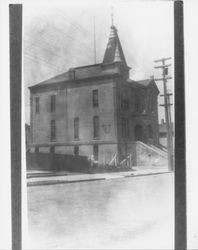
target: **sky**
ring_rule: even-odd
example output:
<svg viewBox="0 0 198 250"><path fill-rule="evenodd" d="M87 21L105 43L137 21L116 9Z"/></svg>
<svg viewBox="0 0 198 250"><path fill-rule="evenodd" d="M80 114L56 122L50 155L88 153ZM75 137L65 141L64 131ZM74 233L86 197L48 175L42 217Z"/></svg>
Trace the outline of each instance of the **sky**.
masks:
<svg viewBox="0 0 198 250"><path fill-rule="evenodd" d="M150 78L153 74L155 78L161 77L161 70L153 68L161 63L155 64L153 60L169 57L173 58L166 63L172 63L169 72L169 76L173 76L174 31L173 18L173 3L169 1L126 1L122 0L110 1L70 1L52 1L28 2L23 4L23 76L25 100L25 119L28 124L30 119L29 110L30 106L29 101L29 91L28 87L66 71L72 67L94 64L94 24L95 22L96 57L96 63L102 62L110 31L111 21L111 13L113 13L114 25L118 28L118 33L128 66L132 68L130 74L130 78L134 80L140 80ZM159 106L159 122L164 116L164 108ZM173 80L169 80L167 86L168 90L173 92ZM161 94L163 94L162 82L158 80L157 84ZM163 98L159 96L158 100L159 104L163 104Z"/></svg>

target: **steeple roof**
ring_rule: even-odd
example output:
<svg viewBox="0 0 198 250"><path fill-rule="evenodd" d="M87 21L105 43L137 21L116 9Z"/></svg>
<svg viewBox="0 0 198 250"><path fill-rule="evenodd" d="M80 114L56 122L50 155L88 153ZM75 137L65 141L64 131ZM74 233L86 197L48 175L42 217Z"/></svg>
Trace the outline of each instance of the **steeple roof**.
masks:
<svg viewBox="0 0 198 250"><path fill-rule="evenodd" d="M104 63L122 62L127 66L126 60L122 49L120 41L118 36L116 27L113 25L112 24L111 29L109 39L106 50L104 56L103 63L106 64Z"/></svg>

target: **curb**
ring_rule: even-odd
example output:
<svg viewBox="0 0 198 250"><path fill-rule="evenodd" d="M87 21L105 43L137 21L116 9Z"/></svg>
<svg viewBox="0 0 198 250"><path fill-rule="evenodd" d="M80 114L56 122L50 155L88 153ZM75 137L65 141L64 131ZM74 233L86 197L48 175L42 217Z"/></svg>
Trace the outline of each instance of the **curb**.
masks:
<svg viewBox="0 0 198 250"><path fill-rule="evenodd" d="M28 187L39 186L52 185L61 184L65 184L81 182L90 182L104 180L110 180L119 178L123 178L138 177L148 176L164 174L171 173L173 172L160 172L158 173L153 173L143 174L135 175L133 174L125 176L120 176L116 178L115 177L109 178L110 177L104 178L87 179L79 180L56 180L44 181L28 182L27 185Z"/></svg>
<svg viewBox="0 0 198 250"><path fill-rule="evenodd" d="M125 178L132 177L140 177L144 176L157 175L171 173L173 172L167 171L167 172L163 172L153 173L144 174L134 175L133 174L128 176L124 176Z"/></svg>
<svg viewBox="0 0 198 250"><path fill-rule="evenodd" d="M73 180L69 181L65 180L48 181L32 182L27 183L27 186L33 186L48 185L64 184L66 184L80 182L88 182L102 180L106 180L106 178L98 178L94 179L90 179L78 180Z"/></svg>

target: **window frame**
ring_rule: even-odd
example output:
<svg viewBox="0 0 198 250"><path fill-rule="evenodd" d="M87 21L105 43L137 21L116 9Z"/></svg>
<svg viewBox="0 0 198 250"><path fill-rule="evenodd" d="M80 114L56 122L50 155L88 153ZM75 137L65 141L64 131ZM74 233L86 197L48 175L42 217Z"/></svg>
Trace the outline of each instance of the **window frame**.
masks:
<svg viewBox="0 0 198 250"><path fill-rule="evenodd" d="M54 94L53 93L50 97L50 112L53 113L56 111L56 95Z"/></svg>
<svg viewBox="0 0 198 250"><path fill-rule="evenodd" d="M121 109L124 110L129 110L129 106L130 106L128 93L126 89L125 88L122 92L121 97Z"/></svg>
<svg viewBox="0 0 198 250"><path fill-rule="evenodd" d="M79 117L76 117L74 118L73 127L74 125L73 130L74 128L73 134L74 140L79 140L79 123L80 125Z"/></svg>
<svg viewBox="0 0 198 250"><path fill-rule="evenodd" d="M99 145L98 144L94 144L93 147L93 151L94 161L98 161L99 159Z"/></svg>
<svg viewBox="0 0 198 250"><path fill-rule="evenodd" d="M99 93L98 89L94 89L93 91L92 89L92 104L94 108L99 107Z"/></svg>
<svg viewBox="0 0 198 250"><path fill-rule="evenodd" d="M100 137L100 125L99 116L94 116L93 119L93 138L95 139L99 139Z"/></svg>
<svg viewBox="0 0 198 250"><path fill-rule="evenodd" d="M51 120L50 125L51 131L50 129L51 134L50 132L50 137L51 141L56 141L56 120L52 119L54 120Z"/></svg>
<svg viewBox="0 0 198 250"><path fill-rule="evenodd" d="M36 96L38 97L35 97L35 114L40 114L40 97Z"/></svg>

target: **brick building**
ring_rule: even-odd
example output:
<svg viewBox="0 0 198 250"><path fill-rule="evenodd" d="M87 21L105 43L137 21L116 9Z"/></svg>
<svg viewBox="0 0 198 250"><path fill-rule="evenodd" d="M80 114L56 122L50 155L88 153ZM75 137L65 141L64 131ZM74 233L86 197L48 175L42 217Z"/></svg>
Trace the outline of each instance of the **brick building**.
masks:
<svg viewBox="0 0 198 250"><path fill-rule="evenodd" d="M102 63L72 68L60 75L30 87L31 115L30 119L31 131L31 152L51 152L68 154L92 156L101 163L108 163L116 153L120 158L132 153L134 141L150 142L159 143L158 130L158 120L157 97L159 93L158 89L153 79L148 79L140 81L134 81L129 78L130 67L128 67L115 26L111 26L111 30L107 46Z"/></svg>

